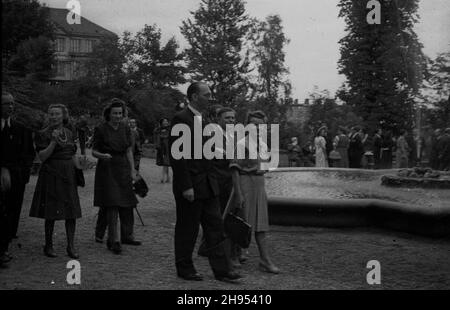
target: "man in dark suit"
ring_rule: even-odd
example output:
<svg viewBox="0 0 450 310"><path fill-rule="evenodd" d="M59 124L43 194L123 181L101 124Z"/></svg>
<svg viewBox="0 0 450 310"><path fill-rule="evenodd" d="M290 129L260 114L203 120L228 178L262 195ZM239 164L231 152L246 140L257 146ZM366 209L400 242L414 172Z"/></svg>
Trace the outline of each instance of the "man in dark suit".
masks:
<svg viewBox="0 0 450 310"><path fill-rule="evenodd" d="M187 280L200 281L204 278L197 272L194 266L192 256L199 230L199 224L202 225L209 254L208 258L216 280L235 283L242 276L231 271L228 254L225 249L225 237L218 196L220 192L212 160L205 159L202 149L200 156L194 156L195 146L203 148L204 141L202 133L194 132L194 127L202 130L204 125L201 119L202 113L207 110L211 97L211 91L205 83L197 82L190 85L187 91L189 105L183 110L176 113L172 121L172 130L170 138L170 158L173 171L173 191L176 203L175 252L176 267L178 276ZM185 156L178 156L187 149L185 144L180 147L178 139L186 133L176 133L177 128L190 128L190 136L187 140L190 144L190 152Z"/></svg>
<svg viewBox="0 0 450 310"><path fill-rule="evenodd" d="M11 119L14 107L14 99L12 95L2 91L2 106L1 129L0 137L1 141L1 153L0 157L1 169L1 180L2 202L5 217L6 227L2 229L0 254L2 258L7 260L11 258L8 252L8 246L12 239L18 236L17 234L25 187L29 180L30 176L30 171L35 154L32 137L32 132L21 124Z"/></svg>

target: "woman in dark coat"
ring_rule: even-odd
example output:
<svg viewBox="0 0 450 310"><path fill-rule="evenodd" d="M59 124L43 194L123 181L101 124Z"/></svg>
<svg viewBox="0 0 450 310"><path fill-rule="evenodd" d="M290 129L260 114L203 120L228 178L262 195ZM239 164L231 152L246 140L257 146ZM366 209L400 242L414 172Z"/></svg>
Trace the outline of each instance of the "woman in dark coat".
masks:
<svg viewBox="0 0 450 310"><path fill-rule="evenodd" d="M351 133L349 137L349 146L348 150L349 162L349 167L352 168L361 168L361 162L364 152L362 140L362 133L360 128L356 126L351 129Z"/></svg>
<svg viewBox="0 0 450 310"><path fill-rule="evenodd" d="M67 253L71 258L75 259L79 257L74 248L74 239L76 219L81 217L81 210L77 187L75 171L75 167L80 165L75 158L76 148L73 132L67 128L69 118L67 109L64 105L58 104L50 105L48 110L50 125L36 136L35 142L38 155L42 162L34 194L30 211L30 216L45 219L45 239L44 254L49 257L57 257L53 248L53 237L54 224L56 220L65 220L66 233L67 237Z"/></svg>
<svg viewBox="0 0 450 310"><path fill-rule="evenodd" d="M156 160L156 164L163 167L162 170L162 174L161 183L169 183L170 181L169 166L170 168L169 146L170 124L169 120L165 118L162 118L159 123L159 128L155 132L155 142L157 153Z"/></svg>
<svg viewBox="0 0 450 310"><path fill-rule="evenodd" d="M134 162L132 150L133 141L132 140L131 130L127 123L123 121L126 111L125 103L119 99L113 99L105 110L103 114L105 122L94 129L93 146L92 155L98 159L95 176L94 197L94 205L99 207L106 211L108 234L107 248L116 254L121 254L121 241L123 244L140 245L140 242L134 240L133 231L134 220L133 215L133 209L138 202L133 190L133 180L137 180L137 174L134 168ZM121 222L121 235L123 239L119 242L118 221L119 214Z"/></svg>

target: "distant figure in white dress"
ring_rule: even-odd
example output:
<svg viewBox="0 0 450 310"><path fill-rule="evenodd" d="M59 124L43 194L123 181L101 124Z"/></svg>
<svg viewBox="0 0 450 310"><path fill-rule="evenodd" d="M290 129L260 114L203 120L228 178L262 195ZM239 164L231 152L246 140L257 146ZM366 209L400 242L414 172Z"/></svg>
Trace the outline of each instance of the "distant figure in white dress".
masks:
<svg viewBox="0 0 450 310"><path fill-rule="evenodd" d="M316 167L326 167L330 166L328 164L326 152L326 142L325 138L326 134L326 127L324 126L317 131L317 133L316 137L314 141L315 147L315 155Z"/></svg>

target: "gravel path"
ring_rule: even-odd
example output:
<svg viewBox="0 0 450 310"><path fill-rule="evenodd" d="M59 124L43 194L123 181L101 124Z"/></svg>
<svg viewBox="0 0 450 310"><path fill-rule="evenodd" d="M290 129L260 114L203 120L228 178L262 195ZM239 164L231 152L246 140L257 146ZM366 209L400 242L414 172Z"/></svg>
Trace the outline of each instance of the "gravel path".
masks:
<svg viewBox="0 0 450 310"><path fill-rule="evenodd" d="M107 251L105 244L94 243L94 231L97 209L92 207L94 170L85 171L87 186L79 191L82 202L83 218L77 222L76 245L81 256L81 285L69 286L66 281L67 272L66 265L69 260L65 253L65 235L63 222L57 222L55 229L55 247L58 257L53 259L45 257L41 252L44 239L43 220L27 217L37 177L33 177L26 191L19 231L19 239L15 240L10 249L14 258L8 269L0 269L0 289L181 289L274 289L278 290L293 289L450 289L450 244L448 240L430 239L402 233L369 229L332 229L273 226L270 241L273 251L273 257L284 273L277 275L270 275L257 270L258 253L254 241L249 250L250 260L243 266L242 273L246 278L238 286L215 281L206 259L199 257L194 259L199 272L206 276L203 282L188 282L177 278L175 273L173 251L173 237L175 218L175 207L170 184L159 184L160 172L153 159L143 158L141 165L142 173L150 188L149 195L140 201L139 210L147 226L142 226L136 215L135 222L136 239L144 241L141 247L124 246L123 255L117 256ZM370 271L365 267L369 260L378 260L381 265L382 284L373 286L367 285L366 274Z"/></svg>

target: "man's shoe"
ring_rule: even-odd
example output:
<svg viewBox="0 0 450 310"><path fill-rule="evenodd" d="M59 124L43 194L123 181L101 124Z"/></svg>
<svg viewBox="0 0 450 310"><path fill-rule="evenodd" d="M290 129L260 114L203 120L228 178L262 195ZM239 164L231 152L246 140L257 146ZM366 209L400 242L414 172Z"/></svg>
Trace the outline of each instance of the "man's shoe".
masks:
<svg viewBox="0 0 450 310"><path fill-rule="evenodd" d="M142 242L134 240L123 240L122 243L123 244L131 245L136 246L138 246L142 244Z"/></svg>
<svg viewBox="0 0 450 310"><path fill-rule="evenodd" d="M121 254L122 250L120 242L111 242L107 241L107 246L108 250L112 251L115 254Z"/></svg>
<svg viewBox="0 0 450 310"><path fill-rule="evenodd" d="M231 271L227 273L222 275L217 275L215 276L216 280L223 282L234 284L238 284L240 283L239 279L243 278L242 277L239 273L233 272L232 273Z"/></svg>
<svg viewBox="0 0 450 310"><path fill-rule="evenodd" d="M185 280L190 281L201 281L203 280L203 276L198 273L193 273L189 274L178 274L178 278L179 277Z"/></svg>

